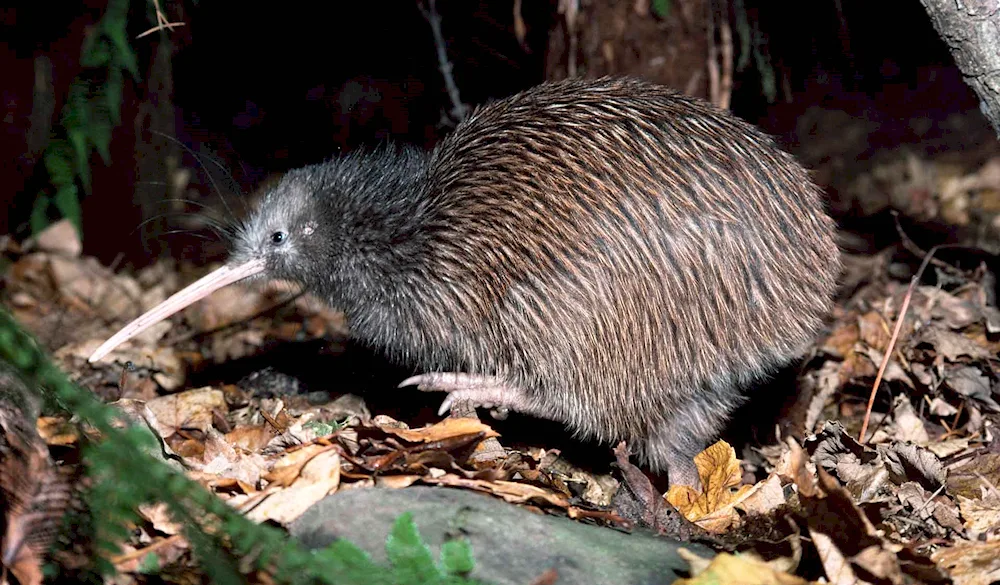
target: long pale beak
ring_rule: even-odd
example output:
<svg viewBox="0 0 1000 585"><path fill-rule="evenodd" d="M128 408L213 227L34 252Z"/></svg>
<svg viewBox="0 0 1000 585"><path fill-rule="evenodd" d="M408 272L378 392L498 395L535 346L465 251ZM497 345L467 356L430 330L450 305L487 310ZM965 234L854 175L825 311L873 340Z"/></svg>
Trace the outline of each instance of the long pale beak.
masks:
<svg viewBox="0 0 1000 585"><path fill-rule="evenodd" d="M226 265L212 272L178 292L124 327L100 346L87 360L91 363L98 361L124 342L134 337L150 327L199 300L228 285L263 271L265 266L263 259L255 259L235 266Z"/></svg>

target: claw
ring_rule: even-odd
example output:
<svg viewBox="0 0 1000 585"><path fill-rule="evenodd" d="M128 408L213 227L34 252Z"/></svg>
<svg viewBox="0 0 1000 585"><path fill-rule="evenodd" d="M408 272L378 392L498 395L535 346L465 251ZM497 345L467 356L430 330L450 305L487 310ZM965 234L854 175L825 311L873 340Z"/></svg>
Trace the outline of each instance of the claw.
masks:
<svg viewBox="0 0 1000 585"><path fill-rule="evenodd" d="M438 409L438 415L443 416L454 408L457 403L468 403L474 408L499 408L494 417L503 419L509 410L529 411L532 405L525 398L524 393L515 387L508 385L495 377L452 372L437 372L412 376L399 383L397 387L415 386L422 391L442 391L448 393Z"/></svg>
<svg viewBox="0 0 1000 585"><path fill-rule="evenodd" d="M442 403L438 410L438 415L443 416L451 410L454 400L454 394L448 394Z"/></svg>

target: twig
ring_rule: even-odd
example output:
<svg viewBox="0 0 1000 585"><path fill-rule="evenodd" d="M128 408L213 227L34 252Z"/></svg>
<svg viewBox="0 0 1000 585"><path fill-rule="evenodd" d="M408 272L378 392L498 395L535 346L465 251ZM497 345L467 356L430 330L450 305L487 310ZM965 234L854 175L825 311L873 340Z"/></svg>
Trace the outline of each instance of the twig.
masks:
<svg viewBox="0 0 1000 585"><path fill-rule="evenodd" d="M720 92L720 107L724 109L729 109L731 101L733 78L733 44L732 33L729 21L728 10L728 5L723 4L720 13L720 32L721 54L722 65L721 69Z"/></svg>
<svg viewBox="0 0 1000 585"><path fill-rule="evenodd" d="M453 66L448 57L446 49L446 44L442 33L441 18L436 9L436 0L427 0L426 8L422 2L418 2L418 8L429 24L433 35L439 64L439 69L443 77L452 107L450 115L457 122L463 120L469 111L469 106L462 102L459 91L453 77Z"/></svg>
<svg viewBox="0 0 1000 585"><path fill-rule="evenodd" d="M859 437L859 443L865 443L865 438L876 394L898 338L913 293L925 270L936 251L945 246L935 246L929 250L915 275L912 277L898 314L896 323L872 387Z"/></svg>
<svg viewBox="0 0 1000 585"><path fill-rule="evenodd" d="M579 4L579 0L559 0L558 9L558 13L563 15L569 41L567 60L567 76L571 78L577 76L577 62L578 40L577 21L580 8Z"/></svg>
<svg viewBox="0 0 1000 585"><path fill-rule="evenodd" d="M916 515L921 511L943 491L945 487L945 484L942 484L935 492L931 494L923 504L918 508L914 510L913 514Z"/></svg>
<svg viewBox="0 0 1000 585"><path fill-rule="evenodd" d="M181 534L175 534L156 541L145 547L134 550L130 552L113 557L110 562L117 565L140 558L164 547L179 541L183 538Z"/></svg>
<svg viewBox="0 0 1000 585"><path fill-rule="evenodd" d="M721 102L720 95L720 75L718 59L718 49L715 36L716 29L714 3L710 2L707 9L709 10L707 31L708 55L706 65L708 73L708 97L712 104L719 107Z"/></svg>
<svg viewBox="0 0 1000 585"><path fill-rule="evenodd" d="M926 256L926 252L919 247L904 231L899 220L899 212L894 210L892 212L897 233L900 236L901 242L905 249L917 256ZM967 279L969 277L966 272L941 260L935 258L930 261L933 265L959 278Z"/></svg>
<svg viewBox="0 0 1000 585"><path fill-rule="evenodd" d="M178 27L185 26L186 23L182 22L169 22L162 10L160 5L159 0L152 0L154 7L157 21L157 25L142 33L137 35L136 39L144 37L158 31L167 30L172 30Z"/></svg>

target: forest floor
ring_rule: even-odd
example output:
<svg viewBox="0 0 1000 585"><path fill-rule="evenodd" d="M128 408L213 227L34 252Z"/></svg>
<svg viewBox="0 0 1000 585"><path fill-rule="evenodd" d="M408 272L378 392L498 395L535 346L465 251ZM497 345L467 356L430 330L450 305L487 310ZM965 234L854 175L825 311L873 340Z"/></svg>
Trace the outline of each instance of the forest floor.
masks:
<svg viewBox="0 0 1000 585"><path fill-rule="evenodd" d="M59 222L32 243L4 242L3 303L77 382L110 403L131 406L185 464L186 473L255 521L287 525L328 494L370 485L394 490L420 483L478 491L542 512L625 529L638 525L667 530L657 506L663 497L689 520L726 543L712 562L693 560L691 583L946 583L985 585L1000 580L1000 314L996 299L996 276L987 255L971 246L932 257L913 287L910 281L928 251L905 238L871 253L847 253L840 294L828 327L783 389L766 385L757 392L784 396L784 401L758 400L754 408L781 409L746 433L732 433L696 458L705 491L665 486L659 478L648 478L607 446L581 445L544 426L541 433L524 432L524 417L506 421L442 418L434 414L442 396L393 387L409 374L350 344L344 316L286 287L223 289L122 346L97 364L86 363L93 350L127 321L152 307L208 269L164 261L134 274L114 270L82 255L71 225ZM919 213L966 227L977 208L989 213L1000 192L1000 158L963 172L937 173L922 186ZM144 550L155 549L161 565L189 562L189 548L160 508L148 508L115 565L124 575L140 573ZM872 170L868 181L854 181L855 193L875 193L891 205L933 160L904 158ZM42 417L36 427L51 449L73 449L76 442L62 417ZM632 502L614 497L626 483ZM869 400L876 377L881 378L869 412ZM912 172L890 172L901 164Z"/></svg>

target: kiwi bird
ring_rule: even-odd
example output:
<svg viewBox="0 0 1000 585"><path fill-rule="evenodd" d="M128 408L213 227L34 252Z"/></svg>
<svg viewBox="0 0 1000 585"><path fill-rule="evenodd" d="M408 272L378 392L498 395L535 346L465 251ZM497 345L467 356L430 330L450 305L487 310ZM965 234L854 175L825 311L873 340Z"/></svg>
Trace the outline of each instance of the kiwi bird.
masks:
<svg viewBox="0 0 1000 585"><path fill-rule="evenodd" d="M238 229L227 264L183 290L121 330L91 356L92 363L145 328L231 282L264 278L292 280L346 314L352 336L420 372L402 384L448 393L442 411L457 403L499 407L562 423L577 436L608 443L626 440L639 460L655 472L667 471L670 483L699 484L692 457L717 437L751 385L801 356L812 343L830 309L840 264L834 224L806 170L762 131L704 101L634 78L553 81L479 107L429 152L400 147L384 147L289 171Z"/></svg>

